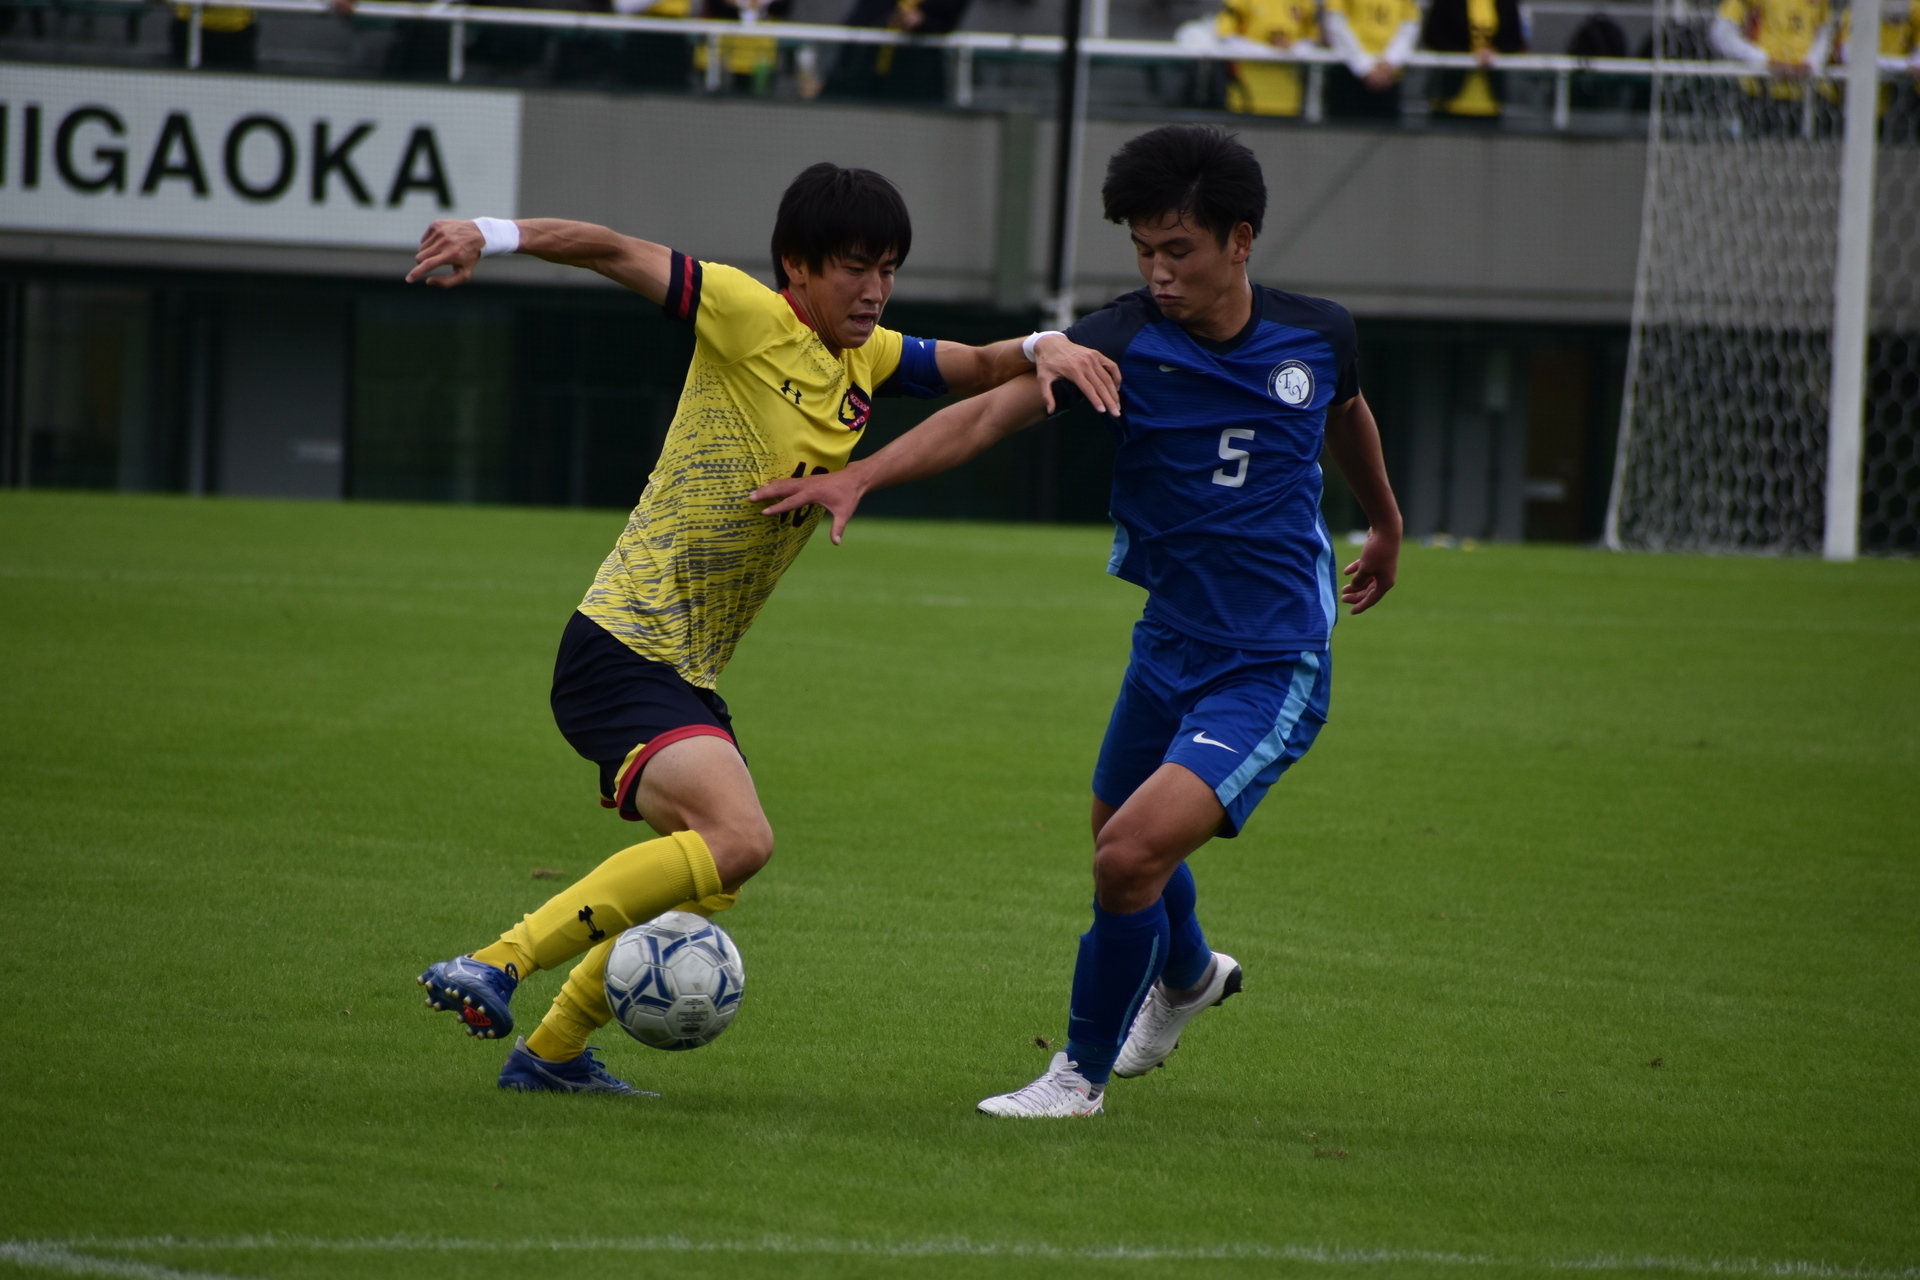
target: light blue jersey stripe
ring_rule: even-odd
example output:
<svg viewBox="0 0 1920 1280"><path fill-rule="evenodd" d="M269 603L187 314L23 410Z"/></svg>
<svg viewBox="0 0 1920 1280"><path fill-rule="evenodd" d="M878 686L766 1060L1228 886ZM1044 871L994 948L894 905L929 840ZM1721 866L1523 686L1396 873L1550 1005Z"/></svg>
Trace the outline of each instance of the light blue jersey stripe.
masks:
<svg viewBox="0 0 1920 1280"><path fill-rule="evenodd" d="M1157 934L1153 940L1148 960L1148 964L1142 981L1128 1005L1122 1024L1122 1028L1130 1028L1148 991L1153 983L1158 977L1163 966Z"/></svg>
<svg viewBox="0 0 1920 1280"><path fill-rule="evenodd" d="M1327 642L1330 647L1332 629L1336 624L1338 613L1335 590L1335 575L1334 554L1330 536L1323 518L1316 518L1316 533L1320 542L1320 550L1316 558L1316 574L1318 581L1318 591L1325 621Z"/></svg>
<svg viewBox="0 0 1920 1280"><path fill-rule="evenodd" d="M1304 651L1299 655L1287 694L1272 731L1252 750L1245 762L1216 788L1216 794L1223 806L1229 805L1256 776L1282 754L1300 719L1309 705L1322 665L1320 654Z"/></svg>
<svg viewBox="0 0 1920 1280"><path fill-rule="evenodd" d="M1128 552L1130 544L1128 531L1125 525L1116 521L1113 544L1106 570L1109 575L1118 575Z"/></svg>

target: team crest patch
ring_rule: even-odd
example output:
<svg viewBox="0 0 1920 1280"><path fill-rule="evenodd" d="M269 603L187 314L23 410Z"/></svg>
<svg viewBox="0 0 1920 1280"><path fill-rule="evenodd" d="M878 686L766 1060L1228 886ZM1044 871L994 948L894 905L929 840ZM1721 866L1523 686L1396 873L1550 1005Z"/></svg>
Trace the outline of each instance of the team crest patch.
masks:
<svg viewBox="0 0 1920 1280"><path fill-rule="evenodd" d="M1273 398L1290 407L1301 408L1310 404L1315 393L1315 379L1309 366L1299 360L1287 360L1276 366L1271 372L1268 379L1268 389Z"/></svg>
<svg viewBox="0 0 1920 1280"><path fill-rule="evenodd" d="M867 423L871 412L871 403L866 394L856 386L850 388L845 394L838 411L838 421L851 432L856 433L862 430Z"/></svg>

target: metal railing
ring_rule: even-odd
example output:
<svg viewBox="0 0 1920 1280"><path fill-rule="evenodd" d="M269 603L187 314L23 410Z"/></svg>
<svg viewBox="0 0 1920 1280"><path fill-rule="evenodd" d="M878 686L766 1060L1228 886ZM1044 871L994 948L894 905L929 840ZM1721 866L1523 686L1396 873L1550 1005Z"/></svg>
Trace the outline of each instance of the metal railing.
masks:
<svg viewBox="0 0 1920 1280"><path fill-rule="evenodd" d="M955 106L974 105L973 58L981 53L1060 58L1067 42L1059 35L963 32L937 36L918 36L885 29L797 23L665 18L566 11L479 7L442 1L409 4L400 0L365 0L353 9L354 16L445 24L448 30L448 80L457 83L465 79L465 38L470 25L534 28L573 33L653 33L704 39L707 46L705 88L718 91L725 83L722 41L729 37L753 36L793 43L887 46L946 49L954 59L951 95ZM1223 38L1207 44L1087 36L1079 42L1082 53L1093 59L1165 62L1257 62L1300 65L1307 69L1303 117L1310 122L1321 120L1325 67L1344 61L1336 52L1315 46L1280 49L1239 38ZM1655 74L1720 79L1767 78L1768 70L1726 61L1678 61L1631 58L1593 59L1547 54L1496 55L1485 66L1490 70L1554 76L1552 122L1556 131L1570 128L1573 77L1584 73L1645 80ZM1411 68L1470 70L1484 65L1472 54L1415 51L1402 64ZM335 12L324 0L250 0L245 7L262 12L325 15ZM190 2L185 64L194 70L201 66L203 0ZM1821 66L1804 78L1815 81L1845 81L1845 68ZM1885 76L1902 74L1884 67Z"/></svg>

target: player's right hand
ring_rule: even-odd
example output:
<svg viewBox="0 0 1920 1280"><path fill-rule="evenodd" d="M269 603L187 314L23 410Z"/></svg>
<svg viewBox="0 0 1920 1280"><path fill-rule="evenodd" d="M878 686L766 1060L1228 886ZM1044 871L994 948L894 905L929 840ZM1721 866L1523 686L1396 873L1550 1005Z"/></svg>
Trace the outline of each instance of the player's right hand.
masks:
<svg viewBox="0 0 1920 1280"><path fill-rule="evenodd" d="M406 275L406 282L413 283L423 280L429 285L444 288L454 287L469 280L485 245L484 237L473 221L454 219L441 219L432 222L423 236L420 248L416 255L416 266ZM443 266L452 268L448 273L437 275L430 274Z"/></svg>
<svg viewBox="0 0 1920 1280"><path fill-rule="evenodd" d="M840 543L844 530L865 492L865 486L852 468L835 473L774 480L761 486L748 495L753 502L772 502L762 512L762 516L773 517L815 504L825 507L831 517L830 539L836 546Z"/></svg>

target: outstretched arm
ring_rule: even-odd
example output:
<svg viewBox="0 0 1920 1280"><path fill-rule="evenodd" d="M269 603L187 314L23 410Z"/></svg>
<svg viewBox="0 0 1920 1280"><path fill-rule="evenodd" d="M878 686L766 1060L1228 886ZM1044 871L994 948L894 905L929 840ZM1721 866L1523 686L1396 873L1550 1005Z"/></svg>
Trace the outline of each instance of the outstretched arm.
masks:
<svg viewBox="0 0 1920 1280"><path fill-rule="evenodd" d="M521 244L515 252L594 271L658 303L665 302L672 254L667 247L624 235L595 224L558 219L517 219ZM484 248L484 236L473 221L444 219L432 222L423 237L414 268L406 278L409 283L421 281L442 288L452 288L469 280ZM443 266L451 269L444 275L430 274Z"/></svg>
<svg viewBox="0 0 1920 1280"><path fill-rule="evenodd" d="M1048 414L1058 409L1050 389L1054 380L1065 378L1079 387L1097 413L1120 413L1119 385L1121 378L1118 366L1103 353L1075 344L1056 330L1038 339L1034 348L1035 359L1030 363L1021 349L1025 339L1010 339L978 348L940 340L935 356L943 379L954 394L964 397L982 394L1028 372L1037 373L1042 399Z"/></svg>
<svg viewBox="0 0 1920 1280"><path fill-rule="evenodd" d="M1342 572L1353 579L1342 588L1341 598L1356 615L1375 605L1394 585L1403 529L1401 515L1387 477L1377 424L1362 395L1328 410L1326 446L1369 521L1368 539L1359 557Z"/></svg>
<svg viewBox="0 0 1920 1280"><path fill-rule="evenodd" d="M831 539L836 544L866 491L888 487L947 471L975 457L1000 440L1041 420L1046 414L1037 377L1028 374L981 395L947 407L869 457L856 461L838 473L771 481L750 493L750 501L773 503L761 513L771 517L815 503L826 508L832 516Z"/></svg>

